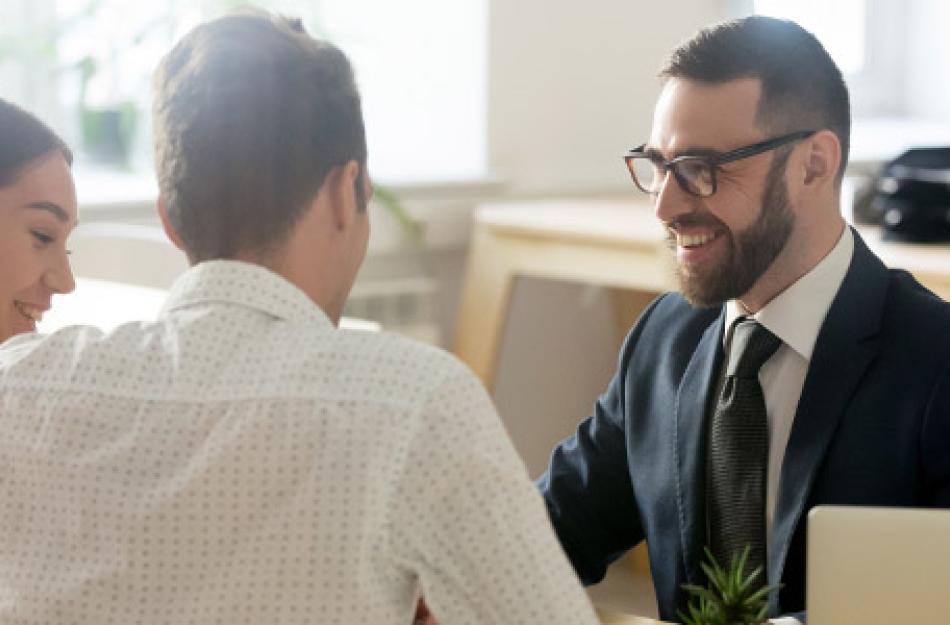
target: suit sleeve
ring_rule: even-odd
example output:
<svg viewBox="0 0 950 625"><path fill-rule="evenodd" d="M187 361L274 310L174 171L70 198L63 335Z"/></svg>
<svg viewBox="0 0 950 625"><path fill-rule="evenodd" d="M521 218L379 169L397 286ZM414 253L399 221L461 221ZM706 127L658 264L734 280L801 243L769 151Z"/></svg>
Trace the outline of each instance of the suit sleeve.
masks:
<svg viewBox="0 0 950 625"><path fill-rule="evenodd" d="M661 298L652 303L639 319L625 341L621 351L617 370L606 390L595 403L592 415L580 423L574 435L559 443L552 453L548 469L537 481L558 537L578 575L585 584L594 584L602 579L610 562L641 541L644 535L627 463L627 448L625 439L626 371L640 335Z"/></svg>
<svg viewBox="0 0 950 625"><path fill-rule="evenodd" d="M925 497L928 505L940 508L950 508L950 363L948 363L939 377L928 403L922 430L922 449Z"/></svg>

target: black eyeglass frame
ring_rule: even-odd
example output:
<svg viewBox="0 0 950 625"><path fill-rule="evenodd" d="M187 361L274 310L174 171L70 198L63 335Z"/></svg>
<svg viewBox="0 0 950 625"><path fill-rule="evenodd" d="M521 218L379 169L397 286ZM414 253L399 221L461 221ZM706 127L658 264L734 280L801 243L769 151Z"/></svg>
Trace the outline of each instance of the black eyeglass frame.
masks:
<svg viewBox="0 0 950 625"><path fill-rule="evenodd" d="M628 170L637 188L650 195L656 196L660 190L646 190L637 177L632 163L633 159L648 159L655 165L659 165L664 173L671 171L682 189L691 195L698 197L709 197L715 194L717 190L717 181L716 172L721 165L754 156L777 148L792 142L802 140L815 134L818 130L803 130L786 134L732 150L721 154L699 155L686 154L667 160L645 153L646 143L628 151L624 158ZM683 180L682 175L679 171L678 164L697 160L703 161L708 164L711 177L711 191L707 194L697 193L690 189L687 181Z"/></svg>

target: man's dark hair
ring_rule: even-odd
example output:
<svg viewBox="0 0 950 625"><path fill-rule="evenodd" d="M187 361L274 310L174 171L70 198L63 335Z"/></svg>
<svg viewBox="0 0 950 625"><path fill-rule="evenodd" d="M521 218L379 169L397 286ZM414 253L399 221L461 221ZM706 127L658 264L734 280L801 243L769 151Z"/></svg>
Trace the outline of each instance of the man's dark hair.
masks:
<svg viewBox="0 0 950 625"><path fill-rule="evenodd" d="M240 254L266 254L282 244L333 168L355 159L365 174L366 146L360 99L349 60L337 47L309 36L298 21L258 11L243 11L200 25L183 38L165 57L156 71L154 109L156 162L160 191L171 221L191 261L233 258Z"/></svg>
<svg viewBox="0 0 950 625"><path fill-rule="evenodd" d="M0 99L0 188L15 182L22 170L32 162L53 152L61 152L68 164L72 164L72 152L58 135L32 114L5 100Z"/></svg>
<svg viewBox="0 0 950 625"><path fill-rule="evenodd" d="M850 142L850 108L848 91L840 71L819 41L810 33L793 22L761 16L751 16L706 28L675 50L660 75L665 78L681 78L717 84L743 78L758 78L761 83L761 98L758 104L757 123L777 135L800 130L831 129L837 136L842 148L842 159L837 178L840 183L847 162Z"/></svg>

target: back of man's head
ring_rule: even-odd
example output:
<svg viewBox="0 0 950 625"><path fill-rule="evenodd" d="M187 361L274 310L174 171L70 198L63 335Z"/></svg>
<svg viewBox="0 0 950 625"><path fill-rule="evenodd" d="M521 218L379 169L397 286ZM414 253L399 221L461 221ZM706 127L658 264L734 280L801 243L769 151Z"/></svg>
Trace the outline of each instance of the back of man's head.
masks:
<svg viewBox="0 0 950 625"><path fill-rule="evenodd" d="M156 164L161 196L173 227L192 262L267 254L280 247L333 168L353 160L365 168L366 147L360 100L349 61L337 47L310 37L298 21L247 10L196 27L169 52L156 71L154 106Z"/></svg>
<svg viewBox="0 0 950 625"><path fill-rule="evenodd" d="M660 72L661 77L693 80L717 84L744 78L760 79L761 97L758 107L758 124L775 135L804 130L830 129L836 134L841 145L842 159L838 174L839 183L847 162L850 139L850 108L848 92L840 71L819 41L810 33L793 22L761 16L752 16L707 27L673 51L667 64Z"/></svg>

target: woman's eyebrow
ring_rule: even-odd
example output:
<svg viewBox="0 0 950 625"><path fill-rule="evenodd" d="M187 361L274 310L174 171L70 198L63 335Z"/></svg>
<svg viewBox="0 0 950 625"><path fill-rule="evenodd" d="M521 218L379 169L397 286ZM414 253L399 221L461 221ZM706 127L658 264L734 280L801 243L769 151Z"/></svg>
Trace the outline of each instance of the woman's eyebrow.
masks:
<svg viewBox="0 0 950 625"><path fill-rule="evenodd" d="M65 223L69 222L69 217L67 212L61 207L53 202L43 201L31 202L23 207L46 211L52 214L60 221Z"/></svg>

